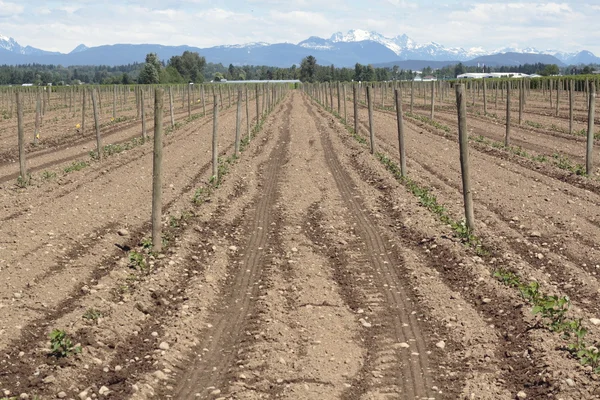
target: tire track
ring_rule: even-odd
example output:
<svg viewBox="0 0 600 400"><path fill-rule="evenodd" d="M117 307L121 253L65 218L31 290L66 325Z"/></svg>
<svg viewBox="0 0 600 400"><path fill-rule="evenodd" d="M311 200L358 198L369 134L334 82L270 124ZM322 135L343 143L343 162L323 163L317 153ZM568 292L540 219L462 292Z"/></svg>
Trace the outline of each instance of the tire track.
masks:
<svg viewBox="0 0 600 400"><path fill-rule="evenodd" d="M389 250L360 199L356 197L353 183L349 175L342 167L328 135L330 129L315 113L304 96L304 106L321 131L321 142L327 156L326 162L336 182L339 192L357 221L357 231L364 241L366 246L365 262L370 263L378 273L381 296L385 299L390 326L382 325L382 334L372 338L376 341L370 351L360 380L376 378L372 385L379 393L398 394L405 399L425 399L434 397L432 379L428 365L426 344L417 322L415 315L409 312L410 306L406 300L408 296L402 284L403 280L393 266ZM388 362L386 367L391 368L395 365L401 365L400 369L389 371L384 370L382 374L371 374L367 376L370 367L376 360L393 359L398 355L394 348L395 343L415 342L416 350L409 358L398 357L397 362ZM360 398L359 394L354 392L347 398ZM360 386L363 392L369 389L363 384Z"/></svg>
<svg viewBox="0 0 600 400"><path fill-rule="evenodd" d="M198 359L182 375L173 397L177 399L191 399L199 392L201 398L208 398L212 388L219 387L228 368L233 362L236 355L234 348L241 338L245 326L256 301L257 285L262 272L262 264L267 253L265 249L275 235L269 230L274 219L273 210L278 194L281 167L286 162L290 135L290 123L291 101L288 99L278 143L271 153L268 164L264 166L262 191L256 200L254 214L246 224L246 231L250 233L245 246L240 250L244 252L239 258L237 265L242 265L243 269L238 269L228 285L222 301L216 308L214 315L216 321L210 332L198 346L199 349L206 349L202 358Z"/></svg>

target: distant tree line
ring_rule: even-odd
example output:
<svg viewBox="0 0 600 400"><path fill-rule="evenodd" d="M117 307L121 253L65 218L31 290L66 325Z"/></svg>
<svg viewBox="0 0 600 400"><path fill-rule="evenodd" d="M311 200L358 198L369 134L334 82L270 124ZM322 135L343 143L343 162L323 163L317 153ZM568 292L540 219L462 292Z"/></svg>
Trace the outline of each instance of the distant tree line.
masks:
<svg viewBox="0 0 600 400"><path fill-rule="evenodd" d="M0 66L0 85L18 85L25 84L44 85L48 84L61 85L86 83L91 84L122 84L143 83L180 84L180 83L228 80L268 80L299 79L304 82L412 80L417 75L415 71L402 69L397 66L387 67L376 67L369 65L355 64L354 68L338 68L333 65L323 66L318 64L315 56L309 56L303 59L299 67L293 65L287 68L264 66L235 66L231 64L227 67L221 64L210 63L196 52L185 51L182 55L172 57L167 61L161 61L155 53L148 54L143 62L117 66L70 66L31 64L12 66ZM468 66L459 64L436 69L427 67L422 70L423 76L432 75L439 79L453 79L458 75L469 72L517 72L529 74L554 75L561 73L565 75L587 74L600 69L600 65L558 67L557 65L538 64L527 64L516 66L486 67Z"/></svg>

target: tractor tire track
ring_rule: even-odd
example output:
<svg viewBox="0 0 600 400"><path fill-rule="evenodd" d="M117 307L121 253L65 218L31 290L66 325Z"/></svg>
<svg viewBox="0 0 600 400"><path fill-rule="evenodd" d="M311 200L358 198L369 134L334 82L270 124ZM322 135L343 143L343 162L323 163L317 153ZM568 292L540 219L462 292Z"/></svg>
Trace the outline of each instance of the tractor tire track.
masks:
<svg viewBox="0 0 600 400"><path fill-rule="evenodd" d="M325 150L327 164L336 182L339 192L357 221L357 230L366 244L365 261L370 263L379 274L381 291L387 310L389 326L382 324L382 336L372 337L374 350L368 354L367 367L375 360L395 354L393 344L415 340L416 350L409 359L397 359L400 370L390 371L390 376L377 377L382 380L378 390L396 395L399 388L403 399L426 399L434 396L432 389L432 379L428 365L426 344L415 316L409 312L410 306L405 300L408 296L403 286L403 280L394 267L388 247L377 229L376 224L366 212L362 201L356 197L352 181L335 154L334 148L329 136L330 128L318 117L304 98L304 104L310 116L314 119L322 134L320 139ZM360 380L367 379L367 370L364 370ZM358 394L353 393L349 398L360 398ZM367 390L363 383L363 390Z"/></svg>
<svg viewBox="0 0 600 400"><path fill-rule="evenodd" d="M277 199L281 167L286 162L290 136L289 119L292 104L288 98L284 118L283 127L279 137L277 146L272 150L268 163L264 167L262 192L257 198L254 214L247 223L246 230L250 234L245 245L239 250L244 253L239 258L237 265L243 265L242 269L237 268L227 287L222 301L216 308L214 316L215 320L214 326L204 340L198 345L198 349L206 349L203 358L194 362L192 367L186 370L181 376L173 397L177 399L190 399L198 393L201 398L209 398L211 392L208 388L219 387L228 368L234 360L236 355L233 350L240 340L249 315L254 307L258 288L256 284L261 278L267 245L278 235L270 230L274 217L273 208Z"/></svg>

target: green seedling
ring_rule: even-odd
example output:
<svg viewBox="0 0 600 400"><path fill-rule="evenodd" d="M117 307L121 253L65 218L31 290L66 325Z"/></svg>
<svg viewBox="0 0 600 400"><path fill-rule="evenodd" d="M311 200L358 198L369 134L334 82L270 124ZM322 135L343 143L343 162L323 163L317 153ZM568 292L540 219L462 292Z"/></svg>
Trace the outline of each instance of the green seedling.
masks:
<svg viewBox="0 0 600 400"><path fill-rule="evenodd" d="M89 163L85 161L78 161L74 162L69 166L63 169L66 174L74 171L79 171L85 168L89 165Z"/></svg>
<svg viewBox="0 0 600 400"><path fill-rule="evenodd" d="M97 320L103 316L101 312L100 311L93 308L90 308L86 310L87 311L83 314L82 318L88 320L96 322Z"/></svg>
<svg viewBox="0 0 600 400"><path fill-rule="evenodd" d="M41 176L43 180L48 181L46 180L50 180L56 178L57 174L55 172L49 171L43 171Z"/></svg>
<svg viewBox="0 0 600 400"><path fill-rule="evenodd" d="M142 254L135 251L130 251L129 254L129 266L134 269L141 271L145 270L147 266L143 255Z"/></svg>
<svg viewBox="0 0 600 400"><path fill-rule="evenodd" d="M50 340L50 355L59 358L63 358L81 352L81 346L74 346L70 338L69 338L64 330L55 329L49 334Z"/></svg>

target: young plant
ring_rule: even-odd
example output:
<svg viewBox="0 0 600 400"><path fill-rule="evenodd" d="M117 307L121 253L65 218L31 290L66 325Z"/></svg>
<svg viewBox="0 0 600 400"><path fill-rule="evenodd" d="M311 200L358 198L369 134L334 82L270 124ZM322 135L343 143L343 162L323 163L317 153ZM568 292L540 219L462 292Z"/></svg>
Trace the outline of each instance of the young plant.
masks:
<svg viewBox="0 0 600 400"><path fill-rule="evenodd" d="M81 318L92 321L97 322L97 320L103 316L101 312L100 311L93 308L90 308L86 310L86 311Z"/></svg>
<svg viewBox="0 0 600 400"><path fill-rule="evenodd" d="M129 252L129 266L134 269L141 271L145 270L147 266L143 255L133 250Z"/></svg>
<svg viewBox="0 0 600 400"><path fill-rule="evenodd" d="M62 358L67 357L72 354L81 353L81 346L74 346L70 338L69 338L64 330L55 329L49 334L50 340L50 355L58 358Z"/></svg>

